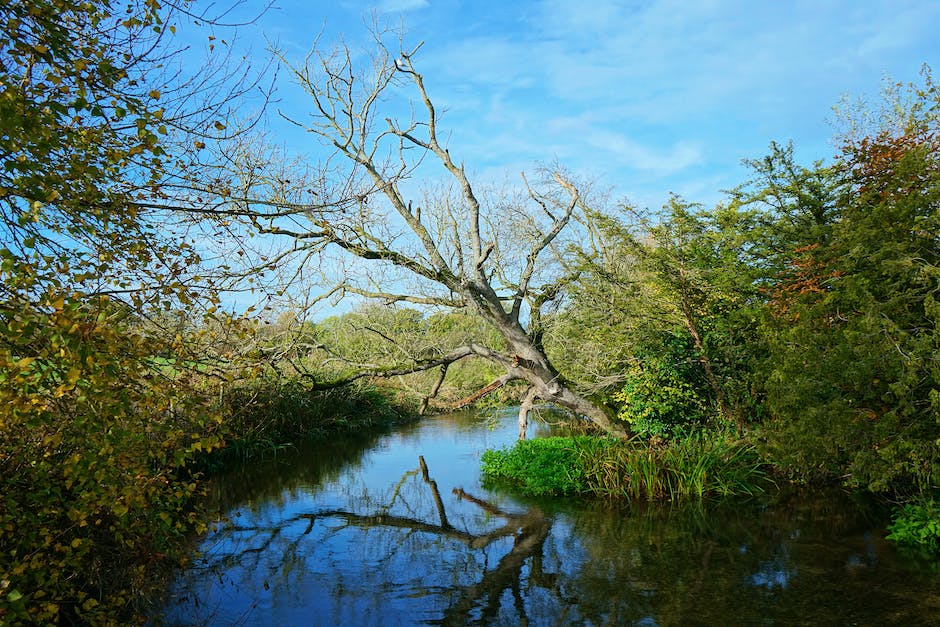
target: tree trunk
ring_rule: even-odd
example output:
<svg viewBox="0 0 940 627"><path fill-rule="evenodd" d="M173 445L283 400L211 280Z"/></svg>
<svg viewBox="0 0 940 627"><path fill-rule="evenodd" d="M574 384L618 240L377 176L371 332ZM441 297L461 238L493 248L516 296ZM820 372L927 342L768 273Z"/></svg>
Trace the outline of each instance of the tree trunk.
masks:
<svg viewBox="0 0 940 627"><path fill-rule="evenodd" d="M471 312L498 331L508 344L507 355L479 346L439 358L440 366L473 353L507 368L507 379L524 379L530 387L523 415L537 399L556 404L586 417L608 433L624 435L623 429L611 422L603 410L567 387L541 347L540 307L556 297L571 278L552 270L553 262L542 259L565 249L569 240L557 238L576 221L585 207L579 189L560 172L547 173L543 183L534 187L523 177L525 192L507 230L487 228L503 219L506 210L499 204L481 202L461 163L439 139L438 113L413 62L420 45L411 50L386 48L381 34L375 32L378 49L367 56L376 64L360 73L355 56L347 47L326 55L315 50L302 65L289 68L316 105L312 124L300 124L336 150L311 182L307 173L298 173L297 192L313 202L305 211L312 225L295 229L278 221L279 213L266 210L250 214L252 226L261 233L288 238L294 250L319 252L329 247L380 267L377 276L365 275L361 281L344 273L327 296L350 293L391 303L406 302ZM441 198L411 199L401 186L425 160L437 162L453 185L444 185ZM399 90L408 82L412 86L415 103L411 117L400 122L379 111L386 90ZM424 293L395 293L382 286L387 265L417 280ZM313 189L322 187L317 175L330 182L335 175L335 159L349 164L348 179L334 189L328 184L323 198L332 197L325 205ZM432 361L375 374L385 377L432 367ZM520 322L527 308L530 332ZM451 193L460 206L459 212L451 202ZM372 77L364 86L361 75ZM372 123L384 119L388 126Z"/></svg>
<svg viewBox="0 0 940 627"><path fill-rule="evenodd" d="M478 305L477 309L483 318L489 322L499 331L513 352L512 356L511 371L529 384L530 388L520 409L520 439L524 439L521 424L527 417L532 404L538 399L561 406L581 416L585 417L607 433L619 437L626 437L627 433L621 426L612 422L604 410L575 392L568 387L559 373L551 364L546 354L523 329L518 321L505 314L494 316L493 308L485 308ZM482 295L476 294L467 294L476 298L468 299L472 302L478 302Z"/></svg>
<svg viewBox="0 0 940 627"><path fill-rule="evenodd" d="M706 378L715 395L719 405L719 410L723 418L730 421L734 419L739 432L743 427L741 421L737 419L735 413L727 399L724 389L714 372L710 361L707 356L703 342L696 326L688 309L683 305L683 314L686 320L686 325L691 335L701 363L705 372Z"/></svg>
<svg viewBox="0 0 940 627"><path fill-rule="evenodd" d="M534 387L527 388L527 390L520 406L518 428L518 440L525 440L527 437L528 415L532 408L536 397Z"/></svg>

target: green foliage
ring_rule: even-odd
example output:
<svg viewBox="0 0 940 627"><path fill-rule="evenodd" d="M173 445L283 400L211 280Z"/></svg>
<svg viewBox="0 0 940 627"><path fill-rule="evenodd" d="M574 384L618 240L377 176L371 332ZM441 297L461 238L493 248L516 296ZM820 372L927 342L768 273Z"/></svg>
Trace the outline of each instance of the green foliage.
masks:
<svg viewBox="0 0 940 627"><path fill-rule="evenodd" d="M311 327L314 341L324 347L322 356L308 360L310 367L319 379L339 379L364 369L378 371L407 367L441 357L457 347L475 343L501 351L504 343L500 336L477 317L463 311L426 314L411 308L366 305L348 313L331 317ZM470 357L451 364L439 395L443 407L484 387L501 374L500 368L485 360ZM425 371L397 377L392 385L404 395L402 401L416 403L431 390L440 371L438 367Z"/></svg>
<svg viewBox="0 0 940 627"><path fill-rule="evenodd" d="M793 474L807 479L820 476L845 477L848 483L877 491L900 489L928 490L940 481L940 415L936 401L940 388L938 312L935 294L940 272L940 166L939 128L936 114L940 93L927 74L925 88L911 88L914 102L900 126L846 141L834 174L840 183L836 209L827 213L825 229L807 229L801 235L817 239L791 239L790 261L768 289L768 314L765 332L770 350L766 364L768 407L777 418L765 428L769 452Z"/></svg>
<svg viewBox="0 0 940 627"><path fill-rule="evenodd" d="M158 349L155 341L116 324L106 301L75 301L52 296L16 310L0 306L5 342L0 348L0 477L0 598L18 599L15 605L0 604L0 621L105 623L130 619L149 595L154 568L180 558L179 550L186 535L204 528L192 506L199 489L186 468L195 457L220 445L217 420L198 392L182 379L167 380L146 359Z"/></svg>
<svg viewBox="0 0 940 627"><path fill-rule="evenodd" d="M752 445L724 433L710 433L693 436L663 444L638 445L626 444L598 451L601 455L589 456L585 461L591 492L599 496L640 500L674 500L692 497L751 495L762 492L771 483L764 470L765 464Z"/></svg>
<svg viewBox="0 0 940 627"><path fill-rule="evenodd" d="M80 291L124 290L136 306L184 297L187 292L177 278L185 276L197 257L188 243L162 236L138 201L155 193L155 186L164 178L168 152L166 124L180 128L183 120L179 101L172 120L160 101L180 97L179 93L160 93L170 87L164 76L159 90L151 78L167 60L163 39L168 10L158 2L130 2L126 7L103 3L77 3L61 0L5 3L0 11L0 151L0 224L3 230L0 261L22 267L23 271L16 280L6 277L7 297L36 297L46 285L61 285ZM143 285L171 288L161 293L138 289Z"/></svg>
<svg viewBox="0 0 940 627"><path fill-rule="evenodd" d="M524 494L539 495L585 494L599 497L641 500L673 500L691 497L750 495L761 492L770 482L764 470L764 465L753 446L721 433L687 438L663 444L643 444L590 436L554 437L519 442L511 449L486 451L483 456L483 471L487 478L507 481L518 487Z"/></svg>
<svg viewBox="0 0 940 627"><path fill-rule="evenodd" d="M322 390L311 390L309 382L296 379L277 377L260 377L233 385L223 393L221 414L225 416L226 447L217 452L208 463L212 465L234 458L242 461L272 452L306 439L390 425L412 419L412 415L394 406L387 397L374 388L365 386L351 386Z"/></svg>
<svg viewBox="0 0 940 627"><path fill-rule="evenodd" d="M690 348L682 348L682 338L671 337L664 340L660 354L641 359L626 370L626 380L620 391L612 396L621 405L618 417L628 423L635 434L645 437L672 437L681 436L705 425L710 417L709 404L700 391L706 389L697 363L690 363L682 358L692 352ZM666 354L670 345L676 348Z"/></svg>
<svg viewBox="0 0 940 627"><path fill-rule="evenodd" d="M934 557L940 556L940 506L935 500L923 500L904 505L894 513L892 523L888 526L889 533L886 538L901 545L909 546L925 552Z"/></svg>
<svg viewBox="0 0 940 627"><path fill-rule="evenodd" d="M718 416L742 424L755 407L753 361L762 348L755 335L760 306L753 274L741 252L752 217L720 206L711 212L673 197L654 220L627 207L623 217L592 215L595 239L604 243L595 251L581 251L583 271L574 292L572 306L557 317L545 344L569 377L591 377L607 382L599 392L613 403L624 403L620 413L640 433L667 433L676 425L700 423Z"/></svg>
<svg viewBox="0 0 940 627"><path fill-rule="evenodd" d="M483 472L490 480L503 480L517 485L523 493L533 495L560 495L585 493L587 489L587 480L581 460L585 451L591 451L610 445L609 440L586 436L552 437L519 441L511 448L500 450L486 450L482 457Z"/></svg>
<svg viewBox="0 0 940 627"><path fill-rule="evenodd" d="M199 487L190 473L192 459L219 445L218 422L196 376L181 369L171 374L155 365L156 355L181 365L193 360L172 335L153 333L140 323L145 317L174 303L190 305L196 296L184 280L199 260L190 243L172 237L151 218L143 201L158 195L167 162L184 163L180 154L168 160L167 126L184 127L186 93L170 93L165 67L171 55L163 44L170 9L153 0L121 4L40 0L4 3L0 9L0 399L0 624L110 624L137 621L159 567L178 564L185 536L203 528L194 506ZM174 100L172 120L161 102ZM211 111L210 102L199 102L203 112Z"/></svg>

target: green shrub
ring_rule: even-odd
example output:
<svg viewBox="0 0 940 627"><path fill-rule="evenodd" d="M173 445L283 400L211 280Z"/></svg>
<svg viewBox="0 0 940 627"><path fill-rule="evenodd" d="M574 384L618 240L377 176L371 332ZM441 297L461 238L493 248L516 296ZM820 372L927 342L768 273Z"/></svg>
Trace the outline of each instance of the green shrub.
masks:
<svg viewBox="0 0 940 627"><path fill-rule="evenodd" d="M150 357L162 348L158 342L108 321L108 304L51 296L34 306L0 307L0 319L5 323L5 345L0 347L0 506L0 624L37 623L123 624L137 620L155 587L154 574L183 560L186 536L206 529L196 510L199 487L191 475L191 461L220 444L218 419L196 387L184 375L170 380L152 367Z"/></svg>
<svg viewBox="0 0 940 627"><path fill-rule="evenodd" d="M925 500L917 502L908 503L895 512L892 523L888 527L889 533L886 538L901 545L909 546L922 550L934 556L940 556L940 504L933 500Z"/></svg>
<svg viewBox="0 0 940 627"><path fill-rule="evenodd" d="M312 391L308 382L297 379L273 377L245 381L232 387L222 395L224 425L227 438L226 447L217 453L213 462L227 458L244 459L277 451L301 440L402 422L412 415L392 404L388 397L374 387L357 385Z"/></svg>
<svg viewBox="0 0 940 627"><path fill-rule="evenodd" d="M705 423L709 414L707 402L690 382L694 376L666 360L652 360L642 365L634 364L629 367L626 380L620 391L613 395L613 399L622 404L617 416L628 423L634 433L646 437L671 437L683 435L687 431Z"/></svg>

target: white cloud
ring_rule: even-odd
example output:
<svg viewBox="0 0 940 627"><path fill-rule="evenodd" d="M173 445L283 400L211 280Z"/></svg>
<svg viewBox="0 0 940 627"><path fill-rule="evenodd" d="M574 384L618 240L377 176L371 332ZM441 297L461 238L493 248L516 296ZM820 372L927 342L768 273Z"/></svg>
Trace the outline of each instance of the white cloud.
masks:
<svg viewBox="0 0 940 627"><path fill-rule="evenodd" d="M553 135L571 137L569 141L576 144L575 153L593 153L593 160L648 173L652 173L663 176L672 175L702 162L703 154L701 147L694 142L681 140L668 144L660 142L653 144L645 143L605 127L606 120L590 120L591 116L583 116L575 118L557 118L549 121L547 128Z"/></svg>
<svg viewBox="0 0 940 627"><path fill-rule="evenodd" d="M758 157L770 141L793 139L804 160L826 157L830 108L844 93L876 95L883 74L910 81L924 61L940 62L940 41L932 31L940 20L940 3L917 0L795 0L786 3L745 0L595 0L589 3L570 0L435 0L375 0L385 12L411 11L407 24L414 41L426 40L416 62L440 111L445 111L441 129L452 133L451 151L478 172L494 172L511 165L513 176L521 163L557 160L580 170L593 168L627 188L697 190L716 183L726 188L740 181L740 159ZM342 16L351 34L361 34L361 15L353 21L351 5Z"/></svg>

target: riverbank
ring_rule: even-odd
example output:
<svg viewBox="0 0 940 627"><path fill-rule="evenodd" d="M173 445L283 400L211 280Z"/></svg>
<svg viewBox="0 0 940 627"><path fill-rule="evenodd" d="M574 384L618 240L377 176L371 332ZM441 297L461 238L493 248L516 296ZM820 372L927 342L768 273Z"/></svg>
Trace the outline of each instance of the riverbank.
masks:
<svg viewBox="0 0 940 627"><path fill-rule="evenodd" d="M505 448L487 450L482 457L482 472L492 485L501 485L526 496L582 496L626 503L661 501L699 500L710 497L754 496L778 487L775 477L787 484L784 472L750 440L729 431L705 431L695 435L673 440L625 440L593 435L558 436L519 441ZM851 491L880 499L886 506L893 503L893 514L887 539L923 559L935 561L940 557L940 507L937 500L923 494L905 497L895 494L874 494L855 486ZM814 482L796 482L805 487L832 487L840 482L818 480Z"/></svg>
<svg viewBox="0 0 940 627"><path fill-rule="evenodd" d="M228 468L258 460L307 440L357 431L375 431L415 419L415 415L372 387L358 386L313 393L296 381L266 383L256 379L210 395L206 382L196 381L183 392L170 387L156 389L169 399L163 404L144 395L137 371L129 368L120 388L110 387L107 406L100 395L87 394L70 404L61 404L31 418L33 429L0 431L0 464L6 470L0 477L0 624L41 623L90 624L129 624L142 622L171 575L187 562L193 539L207 532L206 479Z"/></svg>
<svg viewBox="0 0 940 627"><path fill-rule="evenodd" d="M753 445L729 433L704 433L679 440L657 442L625 440L589 435L553 437L520 441L508 448L486 451L482 458L482 471L489 480L505 482L527 495L581 495L609 499L657 501L714 496L753 496L774 485L769 467L761 458Z"/></svg>
<svg viewBox="0 0 940 627"><path fill-rule="evenodd" d="M211 473L220 470L233 463L243 463L251 459L268 456L308 440L323 438L339 434L390 427L414 421L419 417L413 407L395 400L392 394L368 385L354 385L330 389L310 391L304 382L296 380L273 380L248 383L233 389L222 398L222 411L225 416L225 446L202 458L199 464L200 469Z"/></svg>

